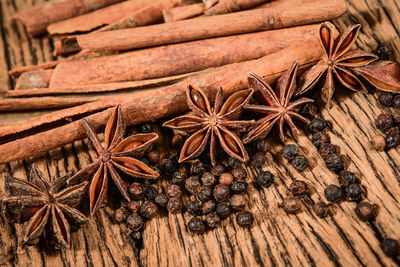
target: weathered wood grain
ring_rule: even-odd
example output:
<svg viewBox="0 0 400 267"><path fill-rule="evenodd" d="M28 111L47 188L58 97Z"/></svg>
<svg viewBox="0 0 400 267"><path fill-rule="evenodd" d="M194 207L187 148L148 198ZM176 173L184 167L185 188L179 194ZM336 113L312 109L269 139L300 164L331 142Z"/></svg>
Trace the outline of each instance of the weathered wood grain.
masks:
<svg viewBox="0 0 400 267"><path fill-rule="evenodd" d="M257 192L250 181L259 170L247 168L249 175L248 207L256 217L252 229L239 228L233 215L216 229L199 236L190 234L186 227L190 215L163 215L146 223L143 235L143 244L138 248L125 226L115 225L112 221L112 210L109 206L103 209L80 230L72 234L72 246L70 250L57 251L45 250L42 243L39 247L28 247L23 254L15 254L17 243L15 237L21 230L20 226L11 226L0 218L0 265L11 266L156 266L202 266L206 265L223 266L285 266L395 266L395 262L383 254L379 244L383 235L399 239L398 230L400 226L400 155L397 148L386 152L376 152L369 147L370 138L379 133L373 122L376 116L383 111L373 95L354 94L344 89L338 89L331 110L322 109L322 116L331 123L330 136L333 144L340 148L340 154L347 156L348 169L356 173L368 191L368 200L381 206L375 224L360 222L354 212L355 203L344 202L334 206L335 215L325 219L317 218L312 211L310 202L324 199L323 190L326 185L337 182L337 177L325 167L322 159L311 144L309 135L288 141L297 143L310 162L311 168L300 174L278 153L282 145L271 140L274 153L267 154L269 161L262 169L271 171L276 176L275 185ZM362 27L357 44L366 51L374 51L381 42L393 49L393 59L400 60L400 5L397 0L347 0L348 12L334 23L341 29L353 23L360 23ZM52 60L50 40L46 37L30 39L21 25L12 25L9 20L16 11L45 0L9 0L0 2L1 21L0 42L0 88L12 88L7 73L9 68ZM0 165L0 200L4 192L3 180L6 172L26 179L28 165L33 162L51 175L62 175L70 171L74 172L79 168L91 162L95 156L86 139L48 153L42 157ZM277 206L281 199L289 194L288 185L295 179L303 179L312 187L313 193L310 201L304 201L303 212L296 215L287 215ZM5 118L0 124L15 119L18 114Z"/></svg>

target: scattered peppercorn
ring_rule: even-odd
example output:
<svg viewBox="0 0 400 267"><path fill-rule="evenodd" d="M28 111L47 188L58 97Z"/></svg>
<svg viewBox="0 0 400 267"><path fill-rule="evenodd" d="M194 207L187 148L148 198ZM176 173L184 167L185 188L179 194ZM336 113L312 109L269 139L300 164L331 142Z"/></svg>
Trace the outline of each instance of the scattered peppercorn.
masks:
<svg viewBox="0 0 400 267"><path fill-rule="evenodd" d="M117 209L116 209L113 216L116 223L120 223L124 222L127 218L129 214L129 212L126 208L122 207L121 207Z"/></svg>
<svg viewBox="0 0 400 267"><path fill-rule="evenodd" d="M368 221L373 219L376 215L376 210L374 206L368 202L365 202L365 201L358 204L357 205L355 209L355 211L360 220L364 221Z"/></svg>
<svg viewBox="0 0 400 267"><path fill-rule="evenodd" d="M215 210L217 205L216 206L216 202L212 200L210 200L205 202L204 202L201 209L202 209L202 214L207 214Z"/></svg>
<svg viewBox="0 0 400 267"><path fill-rule="evenodd" d="M173 184L169 184L171 185L168 185L165 192L168 198L173 198L180 197L182 193L180 186Z"/></svg>
<svg viewBox="0 0 400 267"><path fill-rule="evenodd" d="M329 205L321 201L319 202L317 202L313 207L313 209L315 213L318 217L323 218L330 214L331 211L330 210Z"/></svg>
<svg viewBox="0 0 400 267"><path fill-rule="evenodd" d="M363 191L360 185L356 183L350 183L346 188L346 196L348 201L357 201L361 200L363 193Z"/></svg>
<svg viewBox="0 0 400 267"><path fill-rule="evenodd" d="M383 151L385 149L386 145L386 140L384 136L380 135L375 135L371 140L371 144L372 148L378 151Z"/></svg>
<svg viewBox="0 0 400 267"><path fill-rule="evenodd" d="M209 186L202 186L198 189L197 194L197 198L200 200L198 201L204 202L210 199L211 195L211 187Z"/></svg>
<svg viewBox="0 0 400 267"><path fill-rule="evenodd" d="M293 144L287 144L289 145L285 145L282 150L283 156L285 158L290 161L293 160L296 155L298 155L298 153L299 151L297 146Z"/></svg>
<svg viewBox="0 0 400 267"><path fill-rule="evenodd" d="M168 199L167 195L162 193L162 194L157 195L155 199L154 198L155 203L162 207L166 207L169 199Z"/></svg>
<svg viewBox="0 0 400 267"><path fill-rule="evenodd" d="M203 162L199 161L195 161L191 166L190 171L191 175L202 175L205 171L205 164Z"/></svg>
<svg viewBox="0 0 400 267"><path fill-rule="evenodd" d="M377 119L376 117L375 123L376 127L380 130L385 131L392 127L393 125L393 117L389 114L381 113L383 114L378 115Z"/></svg>
<svg viewBox="0 0 400 267"><path fill-rule="evenodd" d="M189 213L194 216L198 216L201 215L202 211L202 207L201 203L197 200L193 200L195 201L190 201L186 207Z"/></svg>
<svg viewBox="0 0 400 267"><path fill-rule="evenodd" d="M199 189L201 185L200 181L195 177L197 176L192 176L187 179L186 179L185 183L185 187L188 192L192 194L196 194L197 190Z"/></svg>
<svg viewBox="0 0 400 267"><path fill-rule="evenodd" d="M233 194L244 194L247 189L248 184L243 180L235 180L230 187Z"/></svg>
<svg viewBox="0 0 400 267"><path fill-rule="evenodd" d="M233 157L229 157L228 160L228 165L233 169L234 169L240 166L241 164L241 162L237 159Z"/></svg>
<svg viewBox="0 0 400 267"><path fill-rule="evenodd" d="M290 190L294 197L302 197L308 195L310 191L308 186L306 182L301 180L295 180L294 183L293 181L289 187Z"/></svg>
<svg viewBox="0 0 400 267"><path fill-rule="evenodd" d="M388 148L392 148L398 146L400 142L400 134L398 129L394 129L396 130L389 131L386 136L386 145Z"/></svg>
<svg viewBox="0 0 400 267"><path fill-rule="evenodd" d="M252 224L254 220L254 218L251 212L247 211L241 211L237 213L236 218L236 222L237 222L239 226L244 227L250 227Z"/></svg>
<svg viewBox="0 0 400 267"><path fill-rule="evenodd" d="M219 176L223 174L225 171L225 167L223 165L219 164L215 165L211 168L211 173L215 175L215 176Z"/></svg>
<svg viewBox="0 0 400 267"><path fill-rule="evenodd" d="M221 220L217 213L214 211L207 214L205 220L208 227L212 228L212 229L217 227L220 224Z"/></svg>
<svg viewBox="0 0 400 267"><path fill-rule="evenodd" d="M158 194L158 190L155 186L151 185L148 185L146 188L145 194L146 198L150 200L154 200L155 198Z"/></svg>
<svg viewBox="0 0 400 267"><path fill-rule="evenodd" d="M360 183L359 179L357 178L356 177L353 172L347 171L348 170L344 170L339 173L339 175L338 180L341 185L346 187L350 184L356 183Z"/></svg>
<svg viewBox="0 0 400 267"><path fill-rule="evenodd" d="M261 139L257 141L256 141L254 145L254 147L257 151L261 152L265 152L263 153L270 151L271 147L270 146L266 140L267 139Z"/></svg>
<svg viewBox="0 0 400 267"><path fill-rule="evenodd" d="M171 213L175 214L181 212L181 211L183 207L183 203L181 198L179 197L173 197L175 198L170 198L167 204L167 208Z"/></svg>
<svg viewBox="0 0 400 267"><path fill-rule="evenodd" d="M294 214L298 213L301 209L301 201L297 198L291 197L287 197L289 198L284 198L282 203L279 204L279 207L283 208L286 213L289 214Z"/></svg>
<svg viewBox="0 0 400 267"><path fill-rule="evenodd" d="M256 185L265 187L269 187L274 181L274 176L271 172L267 171L261 171L256 177L255 181Z"/></svg>
<svg viewBox="0 0 400 267"><path fill-rule="evenodd" d="M177 163L176 161L168 158L166 158L162 160L161 165L162 170L168 175L170 175L174 173L178 168Z"/></svg>
<svg viewBox="0 0 400 267"><path fill-rule="evenodd" d="M325 120L319 117L315 117L310 123L309 127L310 131L314 133L316 132L320 132L324 131L327 127L327 124Z"/></svg>
<svg viewBox="0 0 400 267"><path fill-rule="evenodd" d="M266 157L265 157L263 152L256 152L251 158L251 165L256 168L260 167L264 166L263 165L266 161Z"/></svg>
<svg viewBox="0 0 400 267"><path fill-rule="evenodd" d="M140 211L140 215L146 218L151 219L149 218L154 218L158 213L158 207L153 201L147 200L142 204Z"/></svg>
<svg viewBox="0 0 400 267"><path fill-rule="evenodd" d="M127 219L126 222L127 226L131 229L135 231L138 231L143 227L144 223L143 219L140 215L136 213L132 213Z"/></svg>
<svg viewBox="0 0 400 267"><path fill-rule="evenodd" d="M389 92L380 92L378 96L378 102L382 105L388 107L392 106L393 96L393 94Z"/></svg>
<svg viewBox="0 0 400 267"><path fill-rule="evenodd" d="M219 179L219 183L227 185L231 185L234 181L234 178L232 174L230 173L225 173L221 174L221 175Z"/></svg>
<svg viewBox="0 0 400 267"><path fill-rule="evenodd" d="M233 169L232 172L233 177L237 180L243 180L247 177L247 173L245 169L241 167L240 167Z"/></svg>
<svg viewBox="0 0 400 267"><path fill-rule="evenodd" d="M326 199L330 202L339 202L342 198L342 192L341 188L333 184L332 184L328 186L324 189L324 194Z"/></svg>
<svg viewBox="0 0 400 267"><path fill-rule="evenodd" d="M147 153L147 157L150 162L155 164L159 162L160 156L159 152L156 150L152 150Z"/></svg>
<svg viewBox="0 0 400 267"><path fill-rule="evenodd" d="M329 135L323 132L315 132L317 133L313 133L312 138L311 140L313 145L318 149L319 149L321 145L325 143L329 143L330 142L330 138Z"/></svg>
<svg viewBox="0 0 400 267"><path fill-rule="evenodd" d="M344 169L343 168L345 167L343 166L343 162L339 155L335 154L330 154L325 161L326 167L330 170L337 173Z"/></svg>
<svg viewBox="0 0 400 267"><path fill-rule="evenodd" d="M381 245L382 249L386 255L391 256L389 257L397 256L399 253L399 245L397 241L393 239L389 238L385 238L387 239L384 239Z"/></svg>
<svg viewBox="0 0 400 267"><path fill-rule="evenodd" d="M129 191L133 199L138 200L144 198L146 189L144 185L140 183L134 182L136 183L132 183L129 188Z"/></svg>
<svg viewBox="0 0 400 267"><path fill-rule="evenodd" d="M221 218L224 219L228 217L231 212L231 209L228 203L226 202L219 202L216 207L216 211Z"/></svg>
<svg viewBox="0 0 400 267"><path fill-rule="evenodd" d="M247 200L245 196L243 195L233 195L230 199L229 203L232 209L237 210L243 210L245 207L247 203Z"/></svg>
<svg viewBox="0 0 400 267"><path fill-rule="evenodd" d="M329 155L336 153L336 149L335 146L329 143L322 143L319 149L319 153L322 157L322 158L326 159Z"/></svg>
<svg viewBox="0 0 400 267"><path fill-rule="evenodd" d="M214 188L213 193L214 199L218 202L226 201L229 197L230 195L230 191L229 186L222 184L217 184Z"/></svg>
<svg viewBox="0 0 400 267"><path fill-rule="evenodd" d="M126 207L129 208L127 209L134 213L139 212L142 205L143 204L143 200L133 200L128 203Z"/></svg>
<svg viewBox="0 0 400 267"><path fill-rule="evenodd" d="M170 183L175 184L181 186L183 186L185 181L186 177L185 173L184 173L180 171L175 171L177 172L174 172L170 180L169 179Z"/></svg>
<svg viewBox="0 0 400 267"><path fill-rule="evenodd" d="M216 179L214 175L210 172L204 172L201 178L201 180L202 184L207 186L211 186L216 183Z"/></svg>
<svg viewBox="0 0 400 267"><path fill-rule="evenodd" d="M174 135L171 142L174 147L178 147L182 145L184 140L185 139L181 136L183 135L177 134L175 135Z"/></svg>
<svg viewBox="0 0 400 267"><path fill-rule="evenodd" d="M304 155L296 155L293 160L290 162L293 167L298 171L304 171L304 170L308 165L308 161Z"/></svg>
<svg viewBox="0 0 400 267"><path fill-rule="evenodd" d="M194 233L199 234L204 233L205 229L204 221L197 217L193 217L188 223L188 227L191 232Z"/></svg>
<svg viewBox="0 0 400 267"><path fill-rule="evenodd" d="M396 95L393 99L393 107L399 109L400 107L400 95Z"/></svg>

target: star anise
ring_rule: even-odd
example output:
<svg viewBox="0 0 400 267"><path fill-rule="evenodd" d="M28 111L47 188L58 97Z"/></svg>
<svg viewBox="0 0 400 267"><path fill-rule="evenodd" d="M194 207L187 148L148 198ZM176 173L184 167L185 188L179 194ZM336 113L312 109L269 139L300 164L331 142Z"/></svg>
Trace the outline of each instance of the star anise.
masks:
<svg viewBox="0 0 400 267"><path fill-rule="evenodd" d="M87 219L81 212L76 209L87 192L88 181L79 184L67 187L65 186L69 175L67 175L51 181L34 165L32 165L31 178L31 182L6 175L6 186L11 195L4 199L3 206L3 212L5 217L12 222L26 222L22 233L21 244L31 244L36 242L40 236L45 235L48 242L54 245L55 248L60 249L68 246L70 242L70 230L71 226L77 226L86 223Z"/></svg>
<svg viewBox="0 0 400 267"><path fill-rule="evenodd" d="M244 106L249 100L253 93L252 89L240 91L232 94L222 106L223 98L221 87L217 92L215 99L214 108L211 107L206 95L202 90L191 85L189 85L186 92L188 105L194 114L180 116L164 123L164 126L177 130L185 134L193 134L185 141L180 154L179 163L199 156L204 151L209 138L210 140L210 156L212 165L216 164L217 137L223 149L231 156L243 161L248 161L248 155L241 140L233 131L245 131L248 126L255 121L239 121L237 120Z"/></svg>
<svg viewBox="0 0 400 267"><path fill-rule="evenodd" d="M279 135L282 141L285 141L284 128L284 124L287 123L292 131L293 135L297 135L299 132L292 119L296 119L305 123L309 123L308 119L298 114L297 109L302 104L313 102L313 99L301 98L292 102L291 99L296 88L296 75L299 63L295 62L278 80L276 88L276 92L272 89L270 85L264 81L254 73L250 73L248 77L249 87L255 89L255 95L262 105L248 104L244 108L262 114L266 114L266 116L257 121L251 128L243 140L244 143L248 143L258 139L266 137L276 123L279 123Z"/></svg>
<svg viewBox="0 0 400 267"><path fill-rule="evenodd" d="M328 22L326 22L320 25L319 31L320 39L324 54L321 60L309 70L302 75L299 89L296 93L296 95L302 94L309 90L324 76L323 86L321 90L321 98L329 108L331 99L335 90L334 77L344 86L354 91L368 92L360 80L355 75L353 68L367 65L379 58L375 55L356 48L351 49L357 38L361 26L359 24L350 26L339 36L334 25Z"/></svg>
<svg viewBox="0 0 400 267"><path fill-rule="evenodd" d="M114 183L126 200L130 201L128 190L128 183L122 179L117 169L130 176L138 178L154 179L159 177L159 173L153 170L142 162L134 158L142 156L145 151L147 151L158 138L158 135L154 133L132 135L124 139L125 129L121 107L122 106L118 105L109 119L106 125L105 132L105 143L104 148L94 131L87 121L83 119L83 125L89 138L99 157L95 162L82 169L73 176L67 183L71 183L88 179L93 175L89 188L90 210L92 215L103 205L107 196L108 184L109 177L110 175Z"/></svg>

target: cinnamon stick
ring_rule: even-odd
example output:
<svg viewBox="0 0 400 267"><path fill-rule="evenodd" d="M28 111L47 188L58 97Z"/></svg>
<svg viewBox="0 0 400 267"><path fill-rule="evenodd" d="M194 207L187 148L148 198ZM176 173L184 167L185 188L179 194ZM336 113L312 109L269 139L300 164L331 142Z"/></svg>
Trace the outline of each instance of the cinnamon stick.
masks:
<svg viewBox="0 0 400 267"><path fill-rule="evenodd" d="M48 109L63 108L81 105L86 103L95 101L101 99L98 97L89 97L73 98L51 97L31 97L33 98L4 99L0 99L0 112L23 111L28 110L28 111Z"/></svg>
<svg viewBox="0 0 400 267"><path fill-rule="evenodd" d="M63 62L57 65L50 80L50 88L97 83L107 83L112 82L141 80L153 78L164 77L186 73L243 61L258 58L286 47L295 42L306 41L310 38L315 38L319 25L315 24L270 31L215 38L133 51L117 55L95 58L87 60Z"/></svg>
<svg viewBox="0 0 400 267"><path fill-rule="evenodd" d="M229 13L234 12L241 10L250 9L268 1L269 0L203 0L206 9L204 13L204 14L209 16L212 15L217 15Z"/></svg>
<svg viewBox="0 0 400 267"><path fill-rule="evenodd" d="M81 123L84 116L97 132L103 128L112 111L110 107L121 102L127 126L158 119L175 114L185 112L187 108L185 90L188 84L193 84L203 89L210 98L214 97L217 89L222 86L224 91L224 95L228 96L236 91L247 87L247 73L251 71L271 82L276 78L296 60L304 67L313 64L321 57L322 53L318 39L308 41L308 43L297 43L290 47L258 59L228 65L219 69L160 89L139 91L127 99L117 97L99 101L72 108L76 113L70 113L67 108L64 116L57 120L48 119L47 127L37 127L13 136L2 137L2 142L9 141L0 145L0 164L31 156L35 156L80 139L85 138L85 133ZM51 124L56 125L56 128L50 128ZM72 122L66 123L69 118ZM95 111L101 111L94 114Z"/></svg>
<svg viewBox="0 0 400 267"><path fill-rule="evenodd" d="M48 70L36 70L25 72L18 79L14 89L33 89L47 87L49 86L51 77L52 77L53 72L54 71L50 69Z"/></svg>
<svg viewBox="0 0 400 267"><path fill-rule="evenodd" d="M167 9L162 10L164 21L167 22L171 22L176 21L183 20L195 17L203 14L205 7L204 3L197 3L199 4L194 4L175 7Z"/></svg>
<svg viewBox="0 0 400 267"><path fill-rule="evenodd" d="M54 1L47 2L41 5L35 6L17 13L13 17L14 20L19 20L23 22L30 36L36 36L45 33L47 26L52 23L73 17L116 3L123 1L121 0L52 0Z"/></svg>
<svg viewBox="0 0 400 267"><path fill-rule="evenodd" d="M270 3L268 7L216 16L207 16L183 21L179 21L143 27L87 34L71 37L67 37L61 38L60 42L55 44L55 54L61 54L67 51L79 51L79 49L87 49L93 51L119 51L188 41L208 38L246 33L315 23L336 18L345 12L346 9L345 0L292 0L291 8L287 8L287 3L279 1Z"/></svg>

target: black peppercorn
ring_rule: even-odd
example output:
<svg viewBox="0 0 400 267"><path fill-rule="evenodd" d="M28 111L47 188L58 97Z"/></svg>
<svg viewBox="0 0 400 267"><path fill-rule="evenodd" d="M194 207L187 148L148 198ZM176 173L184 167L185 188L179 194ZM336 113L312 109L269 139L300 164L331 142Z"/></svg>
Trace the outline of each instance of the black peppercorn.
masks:
<svg viewBox="0 0 400 267"><path fill-rule="evenodd" d="M220 224L221 220L218 214L214 211L206 215L206 216L205 220L208 227L212 228L212 229L217 227Z"/></svg>
<svg viewBox="0 0 400 267"><path fill-rule="evenodd" d="M198 216L201 215L202 211L202 207L201 203L197 200L193 200L195 201L190 201L187 205L187 207L186 207L189 213L194 216Z"/></svg>
<svg viewBox="0 0 400 267"><path fill-rule="evenodd" d="M334 172L338 173L343 170L344 166L343 167L343 162L339 155L335 154L330 154L325 160L326 167L330 170Z"/></svg>
<svg viewBox="0 0 400 267"><path fill-rule="evenodd" d="M270 151L271 147L270 146L266 140L267 139L261 139L259 140L254 143L254 147L256 151L263 152L265 153L266 152Z"/></svg>
<svg viewBox="0 0 400 267"><path fill-rule="evenodd" d="M392 127L393 125L393 117L389 114L381 113L383 114L378 115L377 119L376 117L375 123L376 127L380 130L385 131Z"/></svg>
<svg viewBox="0 0 400 267"><path fill-rule="evenodd" d="M167 195L162 193L162 194L157 195L155 199L154 198L155 203L162 207L166 207L169 199L168 199Z"/></svg>
<svg viewBox="0 0 400 267"><path fill-rule="evenodd" d="M129 212L126 208L122 207L116 209L114 213L114 218L115 222L120 223L124 222L127 218L129 216Z"/></svg>
<svg viewBox="0 0 400 267"><path fill-rule="evenodd" d="M214 175L210 172L204 172L201 178L201 180L202 184L207 186L211 186L216 183L216 179Z"/></svg>
<svg viewBox="0 0 400 267"><path fill-rule="evenodd" d="M224 202L219 202L216 207L216 211L221 218L224 219L228 217L231 211L231 209L228 203Z"/></svg>
<svg viewBox="0 0 400 267"><path fill-rule="evenodd" d="M299 180L295 180L294 183L293 181L289 187L290 190L294 197L302 197L308 195L310 191L308 186L305 181Z"/></svg>
<svg viewBox="0 0 400 267"><path fill-rule="evenodd" d="M322 158L326 159L329 155L336 153L336 147L329 143L323 143L325 144L321 144L319 149L319 153L322 157Z"/></svg>
<svg viewBox="0 0 400 267"><path fill-rule="evenodd" d="M310 122L310 123L309 127L310 131L314 133L316 132L320 132L324 131L327 127L327 124L325 120L321 118L317 117Z"/></svg>
<svg viewBox="0 0 400 267"><path fill-rule="evenodd" d="M174 198L170 198L167 204L167 208L169 211L170 212L174 214L181 212L181 211L183 207L183 203L181 198L180 197L176 197Z"/></svg>
<svg viewBox="0 0 400 267"><path fill-rule="evenodd" d="M200 161L195 161L191 166L190 171L191 175L201 175L205 172L205 168L206 168L204 163Z"/></svg>
<svg viewBox="0 0 400 267"><path fill-rule="evenodd" d="M330 202L339 202L342 198L342 189L339 187L335 185L332 184L328 186L324 189L324 194L326 199Z"/></svg>
<svg viewBox="0 0 400 267"><path fill-rule="evenodd" d="M392 148L398 146L400 142L400 134L399 130L395 129L387 133L386 138L385 136L386 141L386 145L388 148Z"/></svg>
<svg viewBox="0 0 400 267"><path fill-rule="evenodd" d="M237 159L233 157L229 157L228 159L228 163L231 168L234 169L240 166L241 164L241 162Z"/></svg>
<svg viewBox="0 0 400 267"><path fill-rule="evenodd" d="M185 183L185 187L188 192L192 194L196 194L197 190L200 188L201 184L199 180L194 176L192 176L187 179L186 179Z"/></svg>
<svg viewBox="0 0 400 267"><path fill-rule="evenodd" d="M373 220L376 215L376 210L374 206L368 202L365 202L365 201L358 204L357 205L355 209L355 211L360 220L365 221Z"/></svg>
<svg viewBox="0 0 400 267"><path fill-rule="evenodd" d="M156 150L152 150L147 153L147 157L149 161L150 162L154 164L158 163L160 158L160 155L158 151Z"/></svg>
<svg viewBox="0 0 400 267"><path fill-rule="evenodd" d="M285 158L290 161L293 160L296 155L298 155L298 153L299 151L297 146L293 144L287 144L289 145L285 145L282 150L283 156Z"/></svg>
<svg viewBox="0 0 400 267"><path fill-rule="evenodd" d="M173 184L169 184L171 185L168 185L165 192L168 198L173 198L180 197L182 193L180 186Z"/></svg>
<svg viewBox="0 0 400 267"><path fill-rule="evenodd" d="M323 132L315 132L317 133L313 133L311 140L313 145L318 149L319 149L321 145L325 143L329 143L330 141L329 135Z"/></svg>
<svg viewBox="0 0 400 267"><path fill-rule="evenodd" d="M399 109L400 107L400 95L396 95L393 99L393 107Z"/></svg>
<svg viewBox="0 0 400 267"><path fill-rule="evenodd" d="M129 188L129 191L133 199L138 200L144 198L146 189L144 185L140 183L135 183L137 182L133 183L132 183Z"/></svg>
<svg viewBox="0 0 400 267"><path fill-rule="evenodd" d="M204 233L205 229L205 227L204 223L201 219L197 217L193 217L188 223L188 226L189 230L193 233L199 234Z"/></svg>
<svg viewBox="0 0 400 267"><path fill-rule="evenodd" d="M256 168L260 167L264 166L263 165L266 161L266 157L265 157L263 152L259 152L257 153L256 153L252 156L251 161L251 165Z"/></svg>
<svg viewBox="0 0 400 267"><path fill-rule="evenodd" d="M143 203L143 200L134 200L132 201L131 201L126 205L127 209L134 213L139 212L140 209Z"/></svg>
<svg viewBox="0 0 400 267"><path fill-rule="evenodd" d="M384 239L381 245L382 249L386 255L391 256L389 257L397 256L399 253L399 245L397 241L393 239L389 238L385 238L387 239Z"/></svg>
<svg viewBox="0 0 400 267"><path fill-rule="evenodd" d="M204 202L201 209L202 209L202 214L207 214L215 210L217 205L216 206L216 202L212 200L210 200L205 202Z"/></svg>
<svg viewBox="0 0 400 267"><path fill-rule="evenodd" d="M245 196L243 195L233 195L230 199L229 203L232 209L237 210L243 210L245 207L247 203L247 200Z"/></svg>
<svg viewBox="0 0 400 267"><path fill-rule="evenodd" d="M242 212L238 212L236 216L236 222L237 222L239 226L244 227L250 227L252 224L254 220L254 218L251 212L247 211L240 211Z"/></svg>
<svg viewBox="0 0 400 267"><path fill-rule="evenodd" d="M244 168L240 167L233 169L232 172L233 177L237 180L244 180L246 178L247 174L246 170Z"/></svg>
<svg viewBox="0 0 400 267"><path fill-rule="evenodd" d="M170 183L175 184L181 186L183 186L186 178L186 176L183 172L179 171L175 171L177 172L174 172L171 178L169 179Z"/></svg>
<svg viewBox="0 0 400 267"><path fill-rule="evenodd" d="M222 184L217 184L214 188L213 193L214 199L218 202L226 201L229 198L230 194L229 186Z"/></svg>
<svg viewBox="0 0 400 267"><path fill-rule="evenodd" d="M247 189L248 184L243 180L235 180L230 187L233 194L244 194Z"/></svg>
<svg viewBox="0 0 400 267"><path fill-rule="evenodd" d="M231 185L234 181L234 178L232 174L230 173L225 173L221 174L221 175L219 179L219 183L227 185Z"/></svg>
<svg viewBox="0 0 400 267"><path fill-rule="evenodd" d="M357 201L361 200L363 193L363 191L360 185L356 183L351 183L353 184L349 184L346 188L346 196L348 201Z"/></svg>
<svg viewBox="0 0 400 267"><path fill-rule="evenodd" d="M350 184L356 183L360 183L360 181L356 177L353 172L347 171L348 170L344 170L339 173L339 175L338 180L341 185L346 187Z"/></svg>
<svg viewBox="0 0 400 267"><path fill-rule="evenodd" d="M294 214L298 213L301 209L301 201L297 198L290 197L288 198L284 198L282 204L281 202L278 206L284 209L285 212L289 214Z"/></svg>
<svg viewBox="0 0 400 267"><path fill-rule="evenodd" d="M154 200L154 199L158 194L158 189L155 187L151 185L148 185L146 188L145 194L146 198L150 200Z"/></svg>
<svg viewBox="0 0 400 267"><path fill-rule="evenodd" d="M142 205L140 211L140 215L146 218L151 219L149 218L154 218L158 213L158 206L153 202L149 200L146 200Z"/></svg>
<svg viewBox="0 0 400 267"><path fill-rule="evenodd" d="M298 171L304 171L304 170L308 165L308 161L304 155L296 155L293 160L290 162L293 167Z"/></svg>
<svg viewBox="0 0 400 267"><path fill-rule="evenodd" d="M129 228L135 231L138 231L143 227L144 223L143 219L139 214L135 213L133 213L127 218L126 223Z"/></svg>
<svg viewBox="0 0 400 267"><path fill-rule="evenodd" d="M318 217L323 218L330 214L330 210L329 205L321 201L322 202L317 202L313 207L313 209L315 213Z"/></svg>
<svg viewBox="0 0 400 267"><path fill-rule="evenodd" d="M388 107L392 106L393 96L393 94L389 92L380 92L378 96L378 102L382 105Z"/></svg>
<svg viewBox="0 0 400 267"><path fill-rule="evenodd" d="M215 175L215 176L219 176L225 172L225 167L223 165L219 164L215 165L211 168L211 173Z"/></svg>
<svg viewBox="0 0 400 267"><path fill-rule="evenodd" d="M166 158L162 160L161 165L162 170L168 175L170 175L177 171L178 167L177 161L176 161L172 159Z"/></svg>
<svg viewBox="0 0 400 267"><path fill-rule="evenodd" d="M271 172L267 171L261 171L256 177L255 181L256 185L265 187L269 187L274 181L274 176Z"/></svg>
<svg viewBox="0 0 400 267"><path fill-rule="evenodd" d="M198 189L197 193L197 197L199 201L204 202L210 199L211 195L211 191L212 191L210 186L202 186Z"/></svg>

